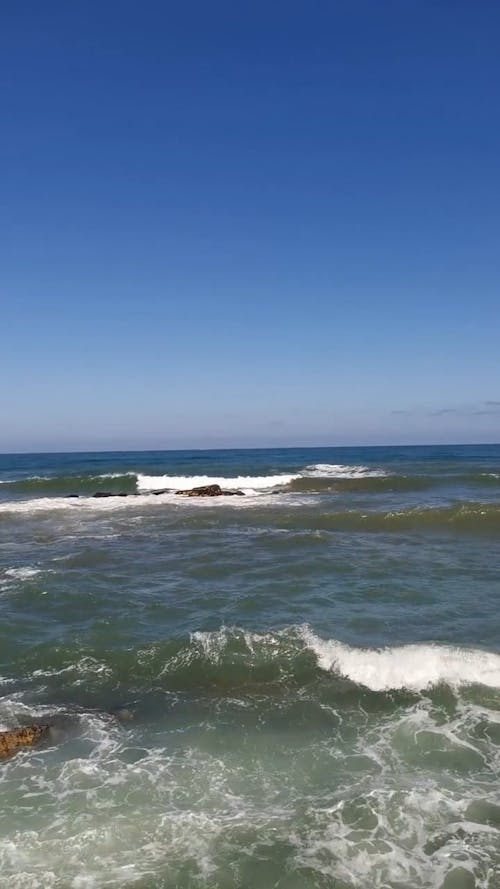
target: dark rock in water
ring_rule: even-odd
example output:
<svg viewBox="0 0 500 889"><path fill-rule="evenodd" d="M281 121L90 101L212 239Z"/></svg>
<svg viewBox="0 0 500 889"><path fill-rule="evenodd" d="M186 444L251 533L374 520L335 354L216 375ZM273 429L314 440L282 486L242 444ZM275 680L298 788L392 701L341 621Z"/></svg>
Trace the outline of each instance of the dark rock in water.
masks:
<svg viewBox="0 0 500 889"><path fill-rule="evenodd" d="M67 499L68 498L78 498L81 496L78 494L72 493L74 494L69 494L65 495Z"/></svg>
<svg viewBox="0 0 500 889"><path fill-rule="evenodd" d="M103 492L99 491L92 494L92 497L97 498L116 497L114 496L122 497L126 497L130 495L126 492L120 492L118 493L105 491Z"/></svg>
<svg viewBox="0 0 500 889"><path fill-rule="evenodd" d="M113 712L114 714L119 721L129 721L134 719L134 715L133 711L128 708L121 708Z"/></svg>
<svg viewBox="0 0 500 889"><path fill-rule="evenodd" d="M190 489L177 491L174 493L191 497L202 497L225 496L232 496L236 495L240 496L244 496L243 491L236 491L222 490L218 484L212 484L212 485L196 487Z"/></svg>
<svg viewBox="0 0 500 889"><path fill-rule="evenodd" d="M222 490L218 484L212 484L212 485L196 487L191 489L176 491L177 494L185 495L190 497L217 496L222 496Z"/></svg>
<svg viewBox="0 0 500 889"><path fill-rule="evenodd" d="M48 731L50 727L49 725L34 725L8 731L0 732L0 758L5 758L11 755L21 748L32 746L40 741Z"/></svg>

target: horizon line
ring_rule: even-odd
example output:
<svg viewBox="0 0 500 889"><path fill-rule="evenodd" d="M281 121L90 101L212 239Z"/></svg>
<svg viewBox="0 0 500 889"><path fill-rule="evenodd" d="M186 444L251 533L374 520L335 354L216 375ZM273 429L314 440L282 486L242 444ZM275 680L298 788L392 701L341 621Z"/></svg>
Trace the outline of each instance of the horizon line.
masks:
<svg viewBox="0 0 500 889"><path fill-rule="evenodd" d="M0 451L0 457L32 456L47 455L57 456L69 454L81 455L86 454L172 453L186 451L206 452L221 451L252 451L275 450L317 450L379 448L418 448L441 447L473 447L500 446L500 442L456 442L434 442L410 444L406 443L378 444L311 445L274 445L250 447L204 447L150 448L105 449L77 450L44 450Z"/></svg>

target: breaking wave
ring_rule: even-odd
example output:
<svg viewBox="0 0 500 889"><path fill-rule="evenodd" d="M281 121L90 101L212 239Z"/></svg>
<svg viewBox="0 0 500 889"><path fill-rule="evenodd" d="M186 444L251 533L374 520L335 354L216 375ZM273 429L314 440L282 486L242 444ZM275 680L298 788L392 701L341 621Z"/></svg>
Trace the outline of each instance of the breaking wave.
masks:
<svg viewBox="0 0 500 889"><path fill-rule="evenodd" d="M469 649L433 644L417 644L381 649L363 649L348 646L335 640L323 640L308 628L304 628L299 631L304 644L315 653L318 664L322 669L336 672L355 683L375 691L388 691L394 689L421 691L443 683L453 688L476 684L500 689L500 654L474 649Z"/></svg>
<svg viewBox="0 0 500 889"><path fill-rule="evenodd" d="M287 474L282 474L267 476L247 476L229 477L201 475L197 476L171 476L167 475L157 476L150 476L139 474L137 478L137 487L140 492L164 490L169 491L188 489L195 487L217 484L226 489L240 489L246 491L268 490L289 485L299 475Z"/></svg>
<svg viewBox="0 0 500 889"><path fill-rule="evenodd" d="M108 473L96 475L83 474L79 475L44 476L34 476L27 478L6 480L0 481L0 493L5 494L12 493L17 495L48 496L54 496L74 493L83 495L101 491L123 492L132 493L136 491L136 473L130 472L128 473Z"/></svg>
<svg viewBox="0 0 500 889"><path fill-rule="evenodd" d="M288 531L301 530L333 532L391 533L405 533L413 531L497 535L500 530L500 504L463 502L450 506L437 507L425 506L392 511L344 509L318 511L304 491L304 497L289 498L286 503L286 512L282 512L279 519L281 527ZM0 502L0 520L14 514L27 516L54 512L63 512L77 516L83 514L108 514L118 510L123 511L134 507L152 510L167 506L193 506L193 502L168 491L161 492L160 496L150 496L152 492L129 496L111 496L97 499L87 496L74 498L58 497ZM273 507L283 509L284 501L281 496L262 497L266 493L274 493L267 490L244 489L247 497L211 497L195 501L196 513L201 516L204 508L230 508L238 511L246 507L258 518Z"/></svg>
<svg viewBox="0 0 500 889"><path fill-rule="evenodd" d="M84 685L88 692L107 685L116 694L121 686L141 692L160 687L177 690L216 686L227 691L252 685L273 683L304 685L327 674L338 680L346 680L354 686L377 692L400 690L421 692L443 684L455 689L473 684L500 690L500 654L489 651L430 643L371 649L350 646L336 639L323 639L306 624L271 632L257 633L236 627L222 627L217 631L192 633L189 638L156 642L138 649L120 651L80 650L46 645L26 654L16 666L16 676L24 676L24 681L40 678L73 690Z"/></svg>
<svg viewBox="0 0 500 889"><path fill-rule="evenodd" d="M500 654L436 644L411 645L377 650L352 647L334 639L323 639L307 625L260 633L226 627L128 650L79 651L53 644L24 652L0 702L0 729L38 720L52 724L46 744L2 763L2 799L6 827L0 839L0 867L5 883L21 889L114 886L247 886L292 885L312 889L336 885L351 889L496 887L489 877L498 870L500 810L497 797L499 722ZM468 872L478 879L463 881Z"/></svg>
<svg viewBox="0 0 500 889"><path fill-rule="evenodd" d="M103 492L114 494L154 493L162 491L171 493L199 486L218 484L223 488L243 490L246 494L263 494L284 491L292 493L372 493L421 491L447 484L461 483L496 488L500 485L500 474L493 472L468 473L462 476L401 474L363 465L317 463L289 472L278 472L267 475L241 475L233 477L203 474L197 475L153 475L135 472L49 476L34 476L27 478L0 480L0 493L4 499L10 494L17 498L66 496L71 494L83 496Z"/></svg>
<svg viewBox="0 0 500 889"><path fill-rule="evenodd" d="M324 464L315 464L307 467L301 474L303 477L318 478L353 479L359 479L383 477L387 476L387 472L381 469L375 469L360 465Z"/></svg>

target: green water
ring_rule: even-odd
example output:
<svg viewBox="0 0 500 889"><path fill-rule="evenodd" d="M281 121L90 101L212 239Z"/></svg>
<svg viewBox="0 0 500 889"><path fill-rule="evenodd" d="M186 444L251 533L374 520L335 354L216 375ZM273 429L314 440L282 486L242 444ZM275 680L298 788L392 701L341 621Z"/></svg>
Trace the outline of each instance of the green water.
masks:
<svg viewBox="0 0 500 889"><path fill-rule="evenodd" d="M0 728L50 722L50 735L37 747L0 763L0 885L16 889L93 889L97 887L154 887L394 889L500 887L500 670L499 621L500 447L471 448L334 449L242 452L1 456L0 460ZM242 498L188 501L173 492L201 480L223 479L246 492ZM93 499L97 490L114 496Z"/></svg>

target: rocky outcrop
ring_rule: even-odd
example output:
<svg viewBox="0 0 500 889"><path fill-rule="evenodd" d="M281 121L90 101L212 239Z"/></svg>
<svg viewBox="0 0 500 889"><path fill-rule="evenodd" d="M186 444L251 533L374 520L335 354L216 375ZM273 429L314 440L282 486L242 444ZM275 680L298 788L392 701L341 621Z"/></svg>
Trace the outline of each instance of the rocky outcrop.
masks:
<svg viewBox="0 0 500 889"><path fill-rule="evenodd" d="M239 490L224 490L217 484L207 485L184 490L179 490L172 492L171 489L165 489L148 492L140 492L147 493L157 496L163 494L172 493L192 497L234 496L245 496L243 491ZM121 492L98 491L90 495L87 495L73 493L65 495L68 498L83 498L90 496L93 498L128 497L139 496L135 493Z"/></svg>
<svg viewBox="0 0 500 889"><path fill-rule="evenodd" d="M45 725L34 725L26 727L0 732L0 758L6 758L22 748L30 747L39 742L48 731L51 726Z"/></svg>
<svg viewBox="0 0 500 889"><path fill-rule="evenodd" d="M212 484L212 485L196 487L191 489L175 491L176 494L183 495L190 497L203 497L226 496L244 496L244 492L237 490L224 490L217 484Z"/></svg>

